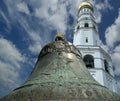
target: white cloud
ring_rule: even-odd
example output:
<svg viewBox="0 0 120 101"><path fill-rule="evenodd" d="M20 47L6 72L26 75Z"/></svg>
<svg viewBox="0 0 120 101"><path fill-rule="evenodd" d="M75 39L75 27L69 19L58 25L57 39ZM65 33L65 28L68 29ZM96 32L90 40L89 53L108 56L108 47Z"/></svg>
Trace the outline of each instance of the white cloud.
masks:
<svg viewBox="0 0 120 101"><path fill-rule="evenodd" d="M120 42L119 44L120 40L120 34L119 36L120 32L119 34L120 30L120 9L119 7L119 12L118 16L115 20L113 24L106 29L105 33L106 43L108 44L105 45L110 53L111 55L112 61L115 68L114 72L116 76L120 76ZM120 93L120 80L117 80L117 89L119 95ZM117 46L115 45L117 42Z"/></svg>
<svg viewBox="0 0 120 101"><path fill-rule="evenodd" d="M107 45L105 45L109 48L107 49L110 50L111 54L110 52L111 55L111 59L112 57L113 64L115 68L115 75L120 75L120 43L119 45L120 40L120 34L119 36L120 32L119 34L120 30L120 8L119 11L119 15L118 16L115 20L113 24L106 29L105 34L106 41ZM116 46L115 47L116 42L118 45Z"/></svg>
<svg viewBox="0 0 120 101"><path fill-rule="evenodd" d="M34 53L38 54L40 51L42 47L41 48L42 41L41 43L42 40L39 35L40 34L38 34L34 32L29 32L30 37L32 38L33 42L30 46L29 44L29 49L32 53L36 54Z"/></svg>
<svg viewBox="0 0 120 101"><path fill-rule="evenodd" d="M0 14L8 25L9 23L10 23L8 19L4 13L3 10L2 12L0 8ZM11 25L9 25L9 26L10 26Z"/></svg>
<svg viewBox="0 0 120 101"><path fill-rule="evenodd" d="M6 25L6 29L4 30L9 31L11 28L10 22L8 16L6 16L4 11L0 9L0 21L1 19L3 23L4 21Z"/></svg>
<svg viewBox="0 0 120 101"><path fill-rule="evenodd" d="M95 18L97 23L101 23L102 17L102 13L107 11L108 9L112 9L112 7L109 2L108 0L101 1L101 3L99 0L99 2L92 0L93 1L92 4L93 4L95 9L94 8L95 12Z"/></svg>
<svg viewBox="0 0 120 101"><path fill-rule="evenodd" d="M110 55L112 55L111 58L112 56L113 63L115 67L115 75L120 75L120 45L119 45L115 47L114 52Z"/></svg>
<svg viewBox="0 0 120 101"><path fill-rule="evenodd" d="M67 24L68 16L69 15L71 14L74 18L75 20L76 18L78 8L77 10L78 6L79 8L80 3L84 1L85 0L74 0L76 1L72 0L67 1L65 0L54 0L50 2L48 0L43 0L40 2L42 6L39 7L35 9L35 16L36 16L40 18L44 19L51 25L57 29L59 33L60 32L65 33L65 30L66 32L67 28L69 25ZM90 2L94 5L95 11L95 15L97 23L100 23L101 22L102 14L101 12L105 11L112 8L108 1L108 0L103 1L105 2L97 2L93 0L90 0ZM67 9L68 5L69 7L69 12ZM49 2L49 4L47 3Z"/></svg>
<svg viewBox="0 0 120 101"><path fill-rule="evenodd" d="M34 9L32 15L32 16L36 16L36 17L44 19L47 23L47 25L51 25L49 27L53 26L53 27L57 29L58 33L59 32L65 33L66 30L69 25L67 24L68 16L70 13L75 19L77 14L77 9L79 6L81 2L86 1L84 0L51 0L53 1L45 0L33 0L35 1L31 0L27 1L17 0L13 3L12 1L12 3L8 0L6 1L8 2L5 2L7 5L9 9L10 14L12 15L11 17L15 16L16 12L19 11L23 12L30 15L30 12L27 5L28 4ZM101 18L102 16L101 12L104 11L108 10L106 9L110 9L112 8L108 1L109 0L104 0L104 2L101 1L97 2L94 0L90 0L90 2L94 5L95 11L95 15L97 20L95 21L100 22L101 22Z"/></svg>
<svg viewBox="0 0 120 101"><path fill-rule="evenodd" d="M24 28L27 33L28 37L25 40L30 39L29 45L28 48L33 54L38 54L43 44L45 44L45 42L49 42L50 38L53 35L49 32L51 32L51 30L57 30L57 32L66 33L67 28L74 28L72 27L68 27L70 26L67 22L69 18L69 15L72 15L73 19L76 19L77 17L77 11L79 6L81 2L86 1L84 0L50 0L52 1L46 0L31 0L27 1L20 0L16 0L13 2L9 1L11 0L7 0L3 2L7 5L8 9L8 11L13 22L11 22L9 23L18 22ZM94 5L95 11L96 20L97 22L101 22L102 14L101 12L108 10L106 9L111 9L111 7L108 1L109 0L104 0L104 2L97 2L94 0L90 0L90 2ZM28 14L30 20L32 20L32 17L37 17L38 19L39 20L35 23L32 22L34 27L34 24L37 25L38 25L38 28L34 29L28 19L25 17L19 14L18 15L18 11ZM41 30L42 30L41 26L46 30L46 32L42 32ZM29 9L28 4L32 9L32 15ZM18 65L16 60L16 62L13 63L17 65ZM12 61L10 58L9 62ZM39 25L41 25L40 28Z"/></svg>
<svg viewBox="0 0 120 101"><path fill-rule="evenodd" d="M1 38L0 39L0 45L1 49L0 50L0 55L3 60L10 63L15 66L18 67L19 67L19 66L18 62L21 61L23 61L23 57L22 56L15 46L14 44L13 44L9 41L5 39Z"/></svg>
<svg viewBox="0 0 120 101"><path fill-rule="evenodd" d="M119 36L120 32L120 8L119 10L119 14L117 18L116 18L114 23L106 29L105 35L107 44L108 46L113 47L116 42L120 42L120 34Z"/></svg>
<svg viewBox="0 0 120 101"><path fill-rule="evenodd" d="M18 86L18 85L14 83L16 82L17 84L17 80L19 76L18 72L13 68L13 66L7 63L5 63L1 61L0 62L0 85L2 83L4 86L9 88L10 89L14 87L14 86Z"/></svg>
<svg viewBox="0 0 120 101"><path fill-rule="evenodd" d="M69 16L70 15L75 19L77 18L77 11L80 4L80 3L84 1L85 0L50 0L52 1L46 0L31 0L27 1L17 0L11 3L9 0L6 1L8 2L5 2L8 7L9 13L14 23L16 21L20 23L22 27L26 30L28 37L31 41L30 42L28 48L33 54L38 54L41 48L45 42L49 42L50 40L50 38L49 37L53 35L50 33L52 30L56 30L61 33L66 34L66 30L69 28L73 28L72 29L74 28L69 26L71 25L68 24ZM106 10L110 8L110 3L109 5L108 0L106 0L102 3L103 2L95 2L94 0L90 0L90 1L94 6L95 4L95 13L97 21L97 22L101 22L101 18L102 16L101 11ZM37 26L42 25L36 29L35 29L32 27L30 22L26 18L19 14L18 15L18 11L28 14L30 20L31 19L32 21L32 17L37 17L38 19L39 20L35 23L32 22L32 24L39 25ZM41 26L44 26L44 35L41 35L42 31ZM30 6L32 9L32 13L31 13L29 8ZM74 20L75 21L76 23L76 20ZM54 32L53 34L55 34ZM28 6L29 4L29 7ZM103 7L100 7L101 6ZM47 39L44 39L45 38Z"/></svg>
<svg viewBox="0 0 120 101"><path fill-rule="evenodd" d="M40 51L42 47L41 45L43 44L44 40L40 38L44 36L40 36L40 33L42 33L38 30L36 30L32 29L32 28L29 23L30 22L26 21L26 18L25 20L22 16L19 20L19 22L21 25L25 30L27 32L28 38L25 38L25 40L29 38L30 42L29 43L28 49L29 49L31 53L36 54L38 54ZM39 31L39 32L38 33L38 31Z"/></svg>
<svg viewBox="0 0 120 101"><path fill-rule="evenodd" d="M28 14L30 14L29 10L26 3L24 2L19 3L17 5L18 11Z"/></svg>
<svg viewBox="0 0 120 101"><path fill-rule="evenodd" d="M66 13L68 13L66 9L66 1L62 0L64 1L64 3L60 3L59 0L52 0L51 2L43 0L42 0L41 5L43 6L39 6L41 7L35 9L35 16L41 19L42 19L46 20L47 24L54 27L58 32L60 32L65 33L65 32L67 28L67 18L68 14ZM49 2L49 4L47 3Z"/></svg>
<svg viewBox="0 0 120 101"><path fill-rule="evenodd" d="M1 46L0 53L0 84L1 84L9 88L10 89L15 87L18 86L16 81L18 80L20 67L20 63L24 62L24 58L15 46L14 44L7 40L3 38L0 38L0 48Z"/></svg>

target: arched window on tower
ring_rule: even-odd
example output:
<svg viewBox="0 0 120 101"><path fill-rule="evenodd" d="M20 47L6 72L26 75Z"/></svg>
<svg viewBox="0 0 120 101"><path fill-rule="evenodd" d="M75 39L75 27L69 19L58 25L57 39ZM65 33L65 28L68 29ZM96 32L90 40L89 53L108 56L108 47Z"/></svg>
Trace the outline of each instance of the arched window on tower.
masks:
<svg viewBox="0 0 120 101"><path fill-rule="evenodd" d="M108 74L109 72L109 66L107 61L105 59L104 62L105 70Z"/></svg>
<svg viewBox="0 0 120 101"><path fill-rule="evenodd" d="M94 68L94 57L91 55L85 55L83 59L87 68Z"/></svg>
<svg viewBox="0 0 120 101"><path fill-rule="evenodd" d="M84 27L89 27L89 24L87 23L85 23Z"/></svg>

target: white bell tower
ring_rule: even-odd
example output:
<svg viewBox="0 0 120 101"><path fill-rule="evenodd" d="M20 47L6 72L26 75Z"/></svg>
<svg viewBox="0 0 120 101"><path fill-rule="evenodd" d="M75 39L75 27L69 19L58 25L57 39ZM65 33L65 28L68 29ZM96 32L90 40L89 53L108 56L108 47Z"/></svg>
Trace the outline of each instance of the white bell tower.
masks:
<svg viewBox="0 0 120 101"><path fill-rule="evenodd" d="M111 58L108 53L101 48L97 24L94 17L94 10L92 4L88 2L83 2L80 6L78 10L78 18L77 22L75 26L74 35L73 43L80 51L82 55L84 61L86 65L86 66L95 80L99 82L101 85L105 86L109 89L115 92L117 91L116 88L116 82L114 78L114 76L112 62Z"/></svg>
<svg viewBox="0 0 120 101"><path fill-rule="evenodd" d="M74 39L73 44L76 45L91 45L96 46L94 45L99 45L99 35L97 25L95 21L95 19L93 15L94 12L93 9L92 5L89 3L82 3L79 8L78 13L78 18L77 23L75 27Z"/></svg>

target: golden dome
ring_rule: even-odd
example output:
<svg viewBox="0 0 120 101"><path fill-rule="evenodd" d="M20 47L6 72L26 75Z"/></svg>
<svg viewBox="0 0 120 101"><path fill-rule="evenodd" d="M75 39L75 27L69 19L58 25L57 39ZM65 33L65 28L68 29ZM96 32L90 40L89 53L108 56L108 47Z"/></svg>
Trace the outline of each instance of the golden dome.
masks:
<svg viewBox="0 0 120 101"><path fill-rule="evenodd" d="M94 11L93 8L92 4L88 2L84 2L79 6L78 10L79 12L82 8L86 7L90 8L93 12Z"/></svg>

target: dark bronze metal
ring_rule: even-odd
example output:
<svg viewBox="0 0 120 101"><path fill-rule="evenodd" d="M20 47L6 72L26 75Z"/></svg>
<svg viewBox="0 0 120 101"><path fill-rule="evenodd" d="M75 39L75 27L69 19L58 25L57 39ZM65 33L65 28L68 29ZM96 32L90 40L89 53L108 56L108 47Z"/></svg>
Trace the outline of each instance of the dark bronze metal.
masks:
<svg viewBox="0 0 120 101"><path fill-rule="evenodd" d="M59 39L49 44L44 47L40 53L39 57L34 69L29 78L22 86L16 89L8 95L1 99L1 101L48 101L48 100L53 101L101 101L120 101L120 97L116 94L109 90L107 88L102 86L94 80L88 71L81 57L81 55L78 49L70 43L60 39Z"/></svg>

